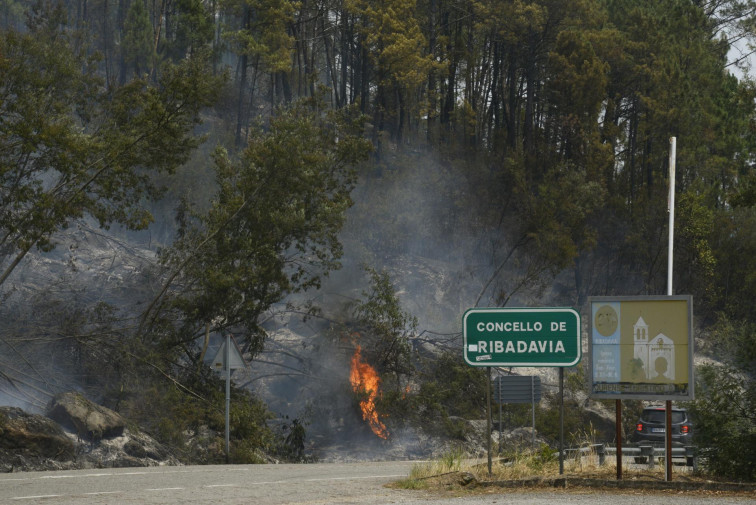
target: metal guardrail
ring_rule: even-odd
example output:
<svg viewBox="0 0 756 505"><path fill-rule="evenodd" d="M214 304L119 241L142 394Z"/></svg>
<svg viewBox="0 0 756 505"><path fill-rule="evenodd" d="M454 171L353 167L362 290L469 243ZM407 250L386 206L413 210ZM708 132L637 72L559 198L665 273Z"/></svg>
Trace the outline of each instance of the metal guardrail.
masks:
<svg viewBox="0 0 756 505"><path fill-rule="evenodd" d="M650 469L655 467L657 457L663 457L665 454L665 449L661 447L647 446L640 446L636 447L622 447L622 457L634 457L636 463L642 464L646 463ZM599 465L605 464L607 454L616 456L616 447L610 447L603 444L593 444L589 446L577 448L569 448L564 450L566 458L576 457L579 453L581 457L590 454L597 454L599 461ZM690 466L696 471L698 467L698 454L697 447L694 446L672 447L672 458L680 459L684 457L686 466Z"/></svg>

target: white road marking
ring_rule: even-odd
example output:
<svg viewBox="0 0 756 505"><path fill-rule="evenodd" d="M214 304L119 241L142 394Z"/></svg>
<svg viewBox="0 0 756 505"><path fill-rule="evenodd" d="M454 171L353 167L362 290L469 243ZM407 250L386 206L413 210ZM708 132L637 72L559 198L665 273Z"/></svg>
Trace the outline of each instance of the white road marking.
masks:
<svg viewBox="0 0 756 505"><path fill-rule="evenodd" d="M95 473L97 474L92 474L70 475L55 475L41 476L37 478L41 480L44 479L66 479L71 478L90 477L94 477L111 476L115 474L111 473Z"/></svg>
<svg viewBox="0 0 756 505"><path fill-rule="evenodd" d="M17 500L26 500L37 499L50 498L61 497L64 495L52 494L50 495L44 495L26 496L14 497L10 499Z"/></svg>
<svg viewBox="0 0 756 505"><path fill-rule="evenodd" d="M283 480L250 482L244 485L263 485L286 484L290 484L297 481L308 482L334 481L349 480L375 479L380 478L394 478L405 477L405 474L395 474L391 475L373 475L363 476L341 477L334 477L314 478L304 479L294 478Z"/></svg>
<svg viewBox="0 0 756 505"><path fill-rule="evenodd" d="M130 475L142 475L153 474L156 472L136 471L131 472L114 472L70 475L50 475L38 477L35 479L59 479L89 477L106 477ZM360 476L330 477L303 479L302 480L306 482L321 482L351 480L394 478L404 477L404 474L391 474L387 475L374 475ZM284 480L253 482L245 483L244 486L253 486L279 484L290 484L301 479L293 478ZM70 496L68 495L51 494L48 495L22 496L10 498L13 500L29 500ZM152 488L144 489L144 491L171 491L184 490L187 488L181 487L168 487L164 488ZM180 470L174 471L157 472L164 474L195 473L203 471L201 470ZM82 493L89 496L98 495L116 494L123 493L123 491L105 491L101 492ZM216 484L201 486L205 488L234 487L238 487L238 484ZM23 481L34 480L31 478L20 478L16 479L0 479L0 482ZM236 468L234 469L228 469L225 471L249 471L249 468Z"/></svg>
<svg viewBox="0 0 756 505"><path fill-rule="evenodd" d="M313 478L307 479L302 480L308 482L328 481L347 480L369 479L382 478L394 478L405 477L405 474L397 474L393 475L379 475L344 477Z"/></svg>

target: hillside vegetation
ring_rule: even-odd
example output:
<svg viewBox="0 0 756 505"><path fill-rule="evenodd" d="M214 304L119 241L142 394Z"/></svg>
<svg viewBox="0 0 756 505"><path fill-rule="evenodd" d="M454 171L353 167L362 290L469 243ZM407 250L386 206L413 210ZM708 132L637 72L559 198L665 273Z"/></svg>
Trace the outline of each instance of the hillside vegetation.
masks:
<svg viewBox="0 0 756 505"><path fill-rule="evenodd" d="M223 406L219 379L204 365L212 338L232 332L247 357L262 363L272 351L291 360L281 374L318 377L318 360L350 354L358 343L387 388L382 401L397 423L424 424L412 416L432 412L429 428L453 437L462 418L480 418L480 375L449 359L459 350L460 314L472 306L538 305L583 307L589 295L665 294L669 137L678 138L674 292L694 295L698 352L725 364L702 368L695 409L711 470L753 480L756 454L728 464L739 450L756 447L755 346L752 301L756 296L756 88L738 51L754 42L755 6L752 1L630 0L439 0L319 1L261 0L3 0L0 4L0 312L0 388L7 403L40 410L56 392L78 389L177 446L186 430L218 425ZM233 437L244 443L238 461L254 460L259 449L302 460L307 416L284 418L274 430L252 380L236 391ZM275 320L304 319L319 336L315 346L283 350L270 346ZM575 370L573 384L579 390L582 371ZM450 391L449 385L463 383L470 389Z"/></svg>

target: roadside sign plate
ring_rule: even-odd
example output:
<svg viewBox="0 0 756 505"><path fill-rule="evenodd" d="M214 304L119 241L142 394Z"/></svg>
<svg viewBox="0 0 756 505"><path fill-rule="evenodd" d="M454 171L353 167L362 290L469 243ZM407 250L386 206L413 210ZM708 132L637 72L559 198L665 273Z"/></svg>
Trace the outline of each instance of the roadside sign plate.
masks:
<svg viewBox="0 0 756 505"><path fill-rule="evenodd" d="M573 308L477 308L468 310L463 317L464 360L471 366L542 367L567 367L576 365L581 360L582 354L580 316Z"/></svg>
<svg viewBox="0 0 756 505"><path fill-rule="evenodd" d="M211 363L211 367L215 370L238 369L246 368L246 363L238 346L232 336L230 340L231 344L229 348L229 352L228 356L229 362L227 368L225 361L226 354L225 350L226 346L226 340L222 343Z"/></svg>
<svg viewBox="0 0 756 505"><path fill-rule="evenodd" d="M507 404L540 402L542 397L541 378L537 376L504 375L493 378L493 394L492 398L495 403Z"/></svg>

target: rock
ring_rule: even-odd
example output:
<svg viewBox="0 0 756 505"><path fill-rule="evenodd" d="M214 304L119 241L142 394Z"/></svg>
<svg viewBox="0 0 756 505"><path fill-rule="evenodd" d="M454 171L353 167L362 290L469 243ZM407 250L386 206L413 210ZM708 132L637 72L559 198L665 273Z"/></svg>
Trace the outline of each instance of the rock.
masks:
<svg viewBox="0 0 756 505"><path fill-rule="evenodd" d="M533 445L533 431L532 427L520 427L518 428L504 430L501 434L501 442L502 448L505 452L512 453L537 450L544 445L549 445L547 440L536 430L535 435L535 445ZM495 447L499 447L499 431L495 429L492 433L493 442Z"/></svg>
<svg viewBox="0 0 756 505"><path fill-rule="evenodd" d="M130 440L125 443L123 447L123 451L129 456L136 458L143 458L147 457L147 451L143 445L138 443L134 440Z"/></svg>
<svg viewBox="0 0 756 505"><path fill-rule="evenodd" d="M467 486L471 484L475 484L476 480L475 476L471 473L467 472L463 472L460 476L459 483L463 486Z"/></svg>
<svg viewBox="0 0 756 505"><path fill-rule="evenodd" d="M121 436L102 440L92 443L86 443L81 446L82 452L78 456L77 461L82 467L95 468L128 467L142 467L166 465L180 465L180 461L170 453L168 449L145 433L139 432L131 432L127 427Z"/></svg>
<svg viewBox="0 0 756 505"><path fill-rule="evenodd" d="M52 420L41 415L25 413L22 409L14 407L0 407L0 448L10 452L25 459L34 458L54 459L60 461L71 461L75 455L75 447L73 443L66 435L62 428Z"/></svg>
<svg viewBox="0 0 756 505"><path fill-rule="evenodd" d="M65 428L72 430L81 438L94 441L121 436L125 427L125 421L120 415L113 411L88 400L80 393L72 392L67 392L55 396L48 406L46 415L51 419L59 423Z"/></svg>

